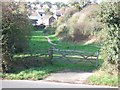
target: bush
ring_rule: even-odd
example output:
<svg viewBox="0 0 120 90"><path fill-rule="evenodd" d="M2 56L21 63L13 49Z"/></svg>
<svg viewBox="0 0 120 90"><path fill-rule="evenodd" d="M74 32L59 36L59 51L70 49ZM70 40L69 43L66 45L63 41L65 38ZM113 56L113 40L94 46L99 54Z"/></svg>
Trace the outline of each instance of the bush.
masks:
<svg viewBox="0 0 120 90"><path fill-rule="evenodd" d="M67 36L68 31L67 28L66 24L61 24L61 25L57 27L55 34L57 36L62 37Z"/></svg>
<svg viewBox="0 0 120 90"><path fill-rule="evenodd" d="M6 71L9 67L10 63L12 63L13 58L13 54L16 53L23 52L28 46L28 39L30 38L26 37L30 35L30 33L31 27L29 23L29 21L27 17L25 12L24 3L20 3L16 4L15 2L11 2L7 3L3 2L2 5L2 31L3 29L2 36L3 36L2 41L2 57L3 71Z"/></svg>
<svg viewBox="0 0 120 90"><path fill-rule="evenodd" d="M120 16L119 18L120 9L119 11L120 6L119 3L106 3L101 5L100 20L103 24L104 22L105 27L103 27L102 31L104 32L100 35L104 35L103 46L101 50L101 52L102 58L106 61L103 63L103 67L100 69L107 71L105 72L114 73L116 71L118 71L118 67L119 61L118 56L119 58L119 47L120 49L119 43L120 39L119 34L119 30L120 24L119 25Z"/></svg>
<svg viewBox="0 0 120 90"><path fill-rule="evenodd" d="M23 70L32 68L37 67L41 67L45 66L49 64L51 64L49 57L45 57L33 56L28 56L26 57L15 57L13 62L12 60L12 63L10 67L9 66L9 71L10 73L14 73L18 71L19 70ZM32 63L31 64L31 62L32 62Z"/></svg>
<svg viewBox="0 0 120 90"><path fill-rule="evenodd" d="M67 20L71 17L72 17L73 14L77 12L78 12L78 10L74 8L72 8L68 7L70 8L65 8L63 11L63 16L60 17L55 23L56 27L57 27L62 24L67 22ZM62 10L61 11L62 13Z"/></svg>
<svg viewBox="0 0 120 90"><path fill-rule="evenodd" d="M96 18L96 14L98 14L94 11L97 11L98 8L99 10L98 5L90 5L84 8L79 12L73 12L75 13L71 12L68 14L71 14L67 16L67 14L63 14L65 15L59 19L58 18L57 24L58 28L56 30L56 35L60 36L64 38L65 36L65 38L69 38L69 41L71 38L71 41L80 42L86 40L91 36L95 35L97 35L95 34L99 32L101 27L101 23L97 22ZM97 9L94 9L95 8Z"/></svg>
<svg viewBox="0 0 120 90"><path fill-rule="evenodd" d="M41 25L37 25L36 28L39 29L44 29L46 26L43 24L39 24Z"/></svg>
<svg viewBox="0 0 120 90"><path fill-rule="evenodd" d="M118 86L118 80L119 76L118 78L117 73L116 75L112 75L103 71L98 71L100 72L97 72L88 78L88 82L91 84L102 85L107 85L114 86Z"/></svg>
<svg viewBox="0 0 120 90"><path fill-rule="evenodd" d="M45 34L49 34L51 35L55 34L56 27L48 26L43 30L44 35Z"/></svg>

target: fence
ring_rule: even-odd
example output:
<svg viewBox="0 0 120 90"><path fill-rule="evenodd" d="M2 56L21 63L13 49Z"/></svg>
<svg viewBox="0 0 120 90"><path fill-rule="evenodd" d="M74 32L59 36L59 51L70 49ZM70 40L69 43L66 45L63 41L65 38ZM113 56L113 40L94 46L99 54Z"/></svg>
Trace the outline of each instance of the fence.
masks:
<svg viewBox="0 0 120 90"><path fill-rule="evenodd" d="M52 56L51 50L41 50L37 52L25 52L20 54L14 55L14 58L13 63L17 64L15 65L20 65L24 67L28 67L26 68L31 67L33 67L31 66L36 67L37 67L49 64L53 63L51 61L53 57Z"/></svg>
<svg viewBox="0 0 120 90"><path fill-rule="evenodd" d="M36 57L41 57L47 59L48 62L52 63L53 60L56 56L54 55L57 55L58 58L62 58L66 59L71 62L74 61L71 59L76 58L77 58L77 59L79 62L84 61L91 61L89 62L94 63L92 62L94 59L95 63L95 66L98 66L99 62L98 63L99 59L98 61L99 52L98 51L96 52L80 51L81 50L65 50L57 49L53 47L49 47L51 48L48 50L41 50L38 52L34 53L30 52L32 53L28 52L29 53L25 52L27 53L23 53L27 55L24 57L28 57L32 58L38 56Z"/></svg>
<svg viewBox="0 0 120 90"><path fill-rule="evenodd" d="M68 58L77 56L77 59L80 61L90 61L92 64L92 60L96 61L95 62L95 66L98 66L99 62L98 63L99 59L98 61L99 53L98 51L96 52L80 51L81 50L64 50L53 48L51 46L50 50L50 53L49 54L52 60L53 59L54 59L55 56L53 55L58 55L58 57L66 59L70 61L73 61Z"/></svg>

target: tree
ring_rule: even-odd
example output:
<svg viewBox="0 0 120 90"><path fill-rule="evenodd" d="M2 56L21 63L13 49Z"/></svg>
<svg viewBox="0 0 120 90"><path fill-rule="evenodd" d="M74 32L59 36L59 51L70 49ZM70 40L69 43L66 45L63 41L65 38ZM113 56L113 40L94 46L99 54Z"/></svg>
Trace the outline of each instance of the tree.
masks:
<svg viewBox="0 0 120 90"><path fill-rule="evenodd" d="M117 1L117 3L106 3L101 5L100 20L104 25L105 27L103 28L103 32L105 32L101 34L105 36L102 36L105 38L103 42L103 46L101 50L101 54L104 60L105 60L102 67L102 70L104 70L110 73L113 73L114 71L118 71L118 66L119 60L118 58L120 45L119 44L120 39L119 34L119 30L120 26L119 21L120 23L120 15L119 17L120 9L120 5Z"/></svg>
<svg viewBox="0 0 120 90"><path fill-rule="evenodd" d="M77 3L70 4L80 11L81 9L79 2L75 2Z"/></svg>
<svg viewBox="0 0 120 90"><path fill-rule="evenodd" d="M67 7L67 5L65 3L61 2L55 2L54 5L57 5L58 9L62 8L63 7Z"/></svg>
<svg viewBox="0 0 120 90"><path fill-rule="evenodd" d="M71 5L75 3L78 3L80 1L78 0L68 0L69 4L71 4Z"/></svg>
<svg viewBox="0 0 120 90"><path fill-rule="evenodd" d="M91 2L91 0L80 0L79 3L82 8L90 4Z"/></svg>
<svg viewBox="0 0 120 90"><path fill-rule="evenodd" d="M52 7L52 3L48 1L47 1L42 4L47 4L50 9Z"/></svg>
<svg viewBox="0 0 120 90"><path fill-rule="evenodd" d="M46 13L50 11L50 9L48 8L43 8L43 9Z"/></svg>
<svg viewBox="0 0 120 90"><path fill-rule="evenodd" d="M4 72L9 70L11 65L13 62L13 56L15 53L19 53L24 51L28 46L28 40L27 36L31 35L30 34L31 27L30 26L29 21L27 17L25 8L24 3L20 2L22 3L11 2L7 3L3 2L2 5L2 31L3 29L2 34L2 60L3 70Z"/></svg>
<svg viewBox="0 0 120 90"><path fill-rule="evenodd" d="M87 3L91 0L81 0L78 2L82 5L88 4Z"/></svg>

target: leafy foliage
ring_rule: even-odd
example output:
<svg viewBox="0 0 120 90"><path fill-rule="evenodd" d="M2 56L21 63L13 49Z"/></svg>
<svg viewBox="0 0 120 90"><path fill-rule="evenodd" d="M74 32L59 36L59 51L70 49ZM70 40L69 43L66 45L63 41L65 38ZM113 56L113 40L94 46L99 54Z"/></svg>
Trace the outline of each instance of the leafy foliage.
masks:
<svg viewBox="0 0 120 90"><path fill-rule="evenodd" d="M46 1L42 4L46 5L45 4L49 6L50 9L52 7L52 3L48 1Z"/></svg>
<svg viewBox="0 0 120 90"><path fill-rule="evenodd" d="M102 57L105 61L103 65L102 69L110 73L114 73L113 72L118 70L118 64L119 60L118 58L120 46L119 45L120 38L119 35L119 30L120 26L119 21L120 23L120 18L119 14L120 12L120 8L119 10L120 6L119 3L108 3L106 4L107 3L101 5L101 11L100 15L101 17L100 19L101 21L104 25L103 32L105 32L101 34L104 36L103 46L101 51Z"/></svg>
<svg viewBox="0 0 120 90"><path fill-rule="evenodd" d="M116 75L111 75L110 73L102 72L104 71L100 71L98 72L97 72L91 76L89 77L87 81L91 84L100 85L107 85L114 86L118 86L119 83L118 82L119 75L118 77L116 73Z"/></svg>
<svg viewBox="0 0 120 90"><path fill-rule="evenodd" d="M97 68L93 65L90 64L92 63L87 63L85 64L84 62L76 63L69 63L69 65L67 61L66 63L62 58L60 60L56 60L53 64L54 65L49 65L41 67L36 67L28 69L24 69L24 70L17 69L15 73L0 74L0 76L1 76L5 79L15 80L13 79L20 80L40 80L44 78L53 72L55 72L67 69L68 70L73 70L71 71L75 70L88 71L96 70L95 69Z"/></svg>
<svg viewBox="0 0 120 90"><path fill-rule="evenodd" d="M27 36L30 35L30 29L29 20L27 18L25 11L24 3L19 3L11 2L7 3L9 2L5 3L6 2L2 3L2 31L3 29L2 34L2 55L3 63L2 61L3 67L4 70L8 69L8 67L12 62L13 58L13 54L16 53L23 52L24 50L28 45L27 40L28 40Z"/></svg>
<svg viewBox="0 0 120 90"><path fill-rule="evenodd" d="M59 9L63 7L67 7L67 4L66 4L62 2L55 2L54 5L57 5L58 9Z"/></svg>
<svg viewBox="0 0 120 90"><path fill-rule="evenodd" d="M84 7L79 13L78 9L76 12L73 11L74 9L69 12L64 14L63 17L59 18L56 24L57 28L56 31L56 35L58 36L62 36L62 37L65 41L65 38L68 38L72 40L73 41L74 41L78 42L83 41L89 38L89 36L92 36L99 32L100 27L101 29L101 24L98 22L97 21L95 18L96 18L96 14L98 14L94 11L97 11L98 7L98 5L90 5L86 7Z"/></svg>

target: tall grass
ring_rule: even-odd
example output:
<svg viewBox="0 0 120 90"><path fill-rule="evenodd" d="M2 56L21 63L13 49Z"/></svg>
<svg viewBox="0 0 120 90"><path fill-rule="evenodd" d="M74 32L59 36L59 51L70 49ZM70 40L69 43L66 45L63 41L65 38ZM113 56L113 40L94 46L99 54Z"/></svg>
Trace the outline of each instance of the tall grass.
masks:
<svg viewBox="0 0 120 90"><path fill-rule="evenodd" d="M119 82L118 84L118 81L120 77L120 76L117 75L119 74L115 74L113 75L109 73L107 73L103 71L96 71L98 72L94 72L96 73L94 74L88 78L88 83L98 85L107 85L114 86L118 86Z"/></svg>

